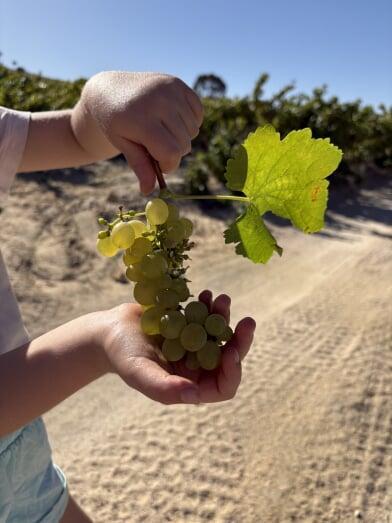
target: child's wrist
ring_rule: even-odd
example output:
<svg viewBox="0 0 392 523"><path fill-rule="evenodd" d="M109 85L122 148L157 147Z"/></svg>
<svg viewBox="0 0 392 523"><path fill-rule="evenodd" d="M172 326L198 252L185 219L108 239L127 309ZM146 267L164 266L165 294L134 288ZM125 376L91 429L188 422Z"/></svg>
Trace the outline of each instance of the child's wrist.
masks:
<svg viewBox="0 0 392 523"><path fill-rule="evenodd" d="M82 92L81 97L73 110L71 121L72 128L76 139L82 148L95 157L109 158L118 154L119 152L108 139L103 130L101 123L97 117L95 109L99 103L96 98L97 95L93 80L91 78L86 84Z"/></svg>
<svg viewBox="0 0 392 523"><path fill-rule="evenodd" d="M92 353L92 358L98 375L102 376L113 371L105 350L106 340L108 333L110 329L107 311L101 311L89 314L87 316L83 317L84 321L88 321L90 325L90 335L87 343Z"/></svg>

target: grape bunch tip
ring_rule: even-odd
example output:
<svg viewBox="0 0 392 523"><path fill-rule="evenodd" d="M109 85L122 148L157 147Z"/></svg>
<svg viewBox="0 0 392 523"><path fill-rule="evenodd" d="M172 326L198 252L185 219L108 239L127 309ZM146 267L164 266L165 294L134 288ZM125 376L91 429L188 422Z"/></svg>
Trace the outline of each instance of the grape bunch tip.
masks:
<svg viewBox="0 0 392 523"><path fill-rule="evenodd" d="M102 217L97 221L106 228L98 233L97 249L100 254L107 257L115 256L118 252L123 251L122 259L126 269L126 276L134 285L133 295L135 300L142 306L141 327L144 334L152 336L158 335L162 338L161 349L163 357L170 362L184 361L188 369L195 370L201 368L205 370L213 370L219 366L223 344L231 339L233 332L223 316L218 314L211 314L205 304L197 300L190 301L184 306L191 296L184 264L189 258L188 253L194 245L190 240L193 229L191 220L180 216L178 207L160 198L154 198L147 203L144 212L128 211L124 213L121 207L117 218L110 223ZM146 220L140 219L143 215Z"/></svg>

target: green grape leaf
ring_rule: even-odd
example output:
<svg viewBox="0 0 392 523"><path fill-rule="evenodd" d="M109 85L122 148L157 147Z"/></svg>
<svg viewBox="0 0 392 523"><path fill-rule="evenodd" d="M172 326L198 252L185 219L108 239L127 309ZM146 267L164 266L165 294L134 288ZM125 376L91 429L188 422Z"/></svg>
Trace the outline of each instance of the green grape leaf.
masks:
<svg viewBox="0 0 392 523"><path fill-rule="evenodd" d="M318 232L324 225L324 217L328 196L328 183L325 179L336 169L342 157L342 151L331 143L329 139L314 139L309 128L289 133L282 141L279 134L270 124L257 129L254 133L250 133L233 158L228 161L226 172L227 187L234 191L242 191L248 198L252 208L231 225L225 235L226 243L237 242L236 252L245 256L256 262L265 263L271 256L272 236L260 218L269 210L276 215L290 220L294 226L306 233ZM261 245L270 246L264 256L260 255ZM256 242L256 236L263 236L262 240ZM256 210L258 219L254 219ZM255 244L259 245L255 252Z"/></svg>
<svg viewBox="0 0 392 523"><path fill-rule="evenodd" d="M257 208L254 205L250 204L242 215L236 219L224 233L225 239L225 243L236 243L236 252L248 258L256 263L266 263L275 251L281 256L283 250L277 244L277 242L264 223Z"/></svg>

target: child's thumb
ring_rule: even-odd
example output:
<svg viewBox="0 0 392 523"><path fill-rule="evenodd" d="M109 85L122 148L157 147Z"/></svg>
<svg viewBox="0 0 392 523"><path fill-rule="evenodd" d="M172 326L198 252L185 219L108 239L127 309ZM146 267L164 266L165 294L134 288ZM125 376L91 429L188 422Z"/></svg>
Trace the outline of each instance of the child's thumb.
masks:
<svg viewBox="0 0 392 523"><path fill-rule="evenodd" d="M137 370L125 381L132 387L154 400L164 404L191 403L195 404L199 403L199 394L198 385L190 380L184 377L172 374L163 368L155 361L148 359L145 359L138 365Z"/></svg>

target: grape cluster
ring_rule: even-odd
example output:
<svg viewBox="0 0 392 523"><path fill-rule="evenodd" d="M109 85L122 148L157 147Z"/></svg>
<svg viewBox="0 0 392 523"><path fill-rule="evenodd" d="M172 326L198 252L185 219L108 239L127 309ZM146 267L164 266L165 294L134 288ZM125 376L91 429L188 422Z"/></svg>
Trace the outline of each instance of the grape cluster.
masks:
<svg viewBox="0 0 392 523"><path fill-rule="evenodd" d="M102 218L98 221L108 229L98 232L97 249L102 255L111 257L123 250L123 262L126 267L126 276L134 285L134 298L144 308L141 320L141 329L147 335L159 335L162 341L161 347L163 356L170 362L184 361L189 369L198 369L213 370L219 365L221 354L221 346L231 338L233 332L223 316L219 314L210 314L206 305L199 301L190 301L185 307L181 304L186 302L191 296L185 275L187 268L183 265L189 258L187 253L194 245L189 239L192 233L193 225L189 219L180 217L178 207L157 198L148 202L144 213L129 211L124 214L120 208L119 217L110 224ZM146 223L137 217L145 215Z"/></svg>

